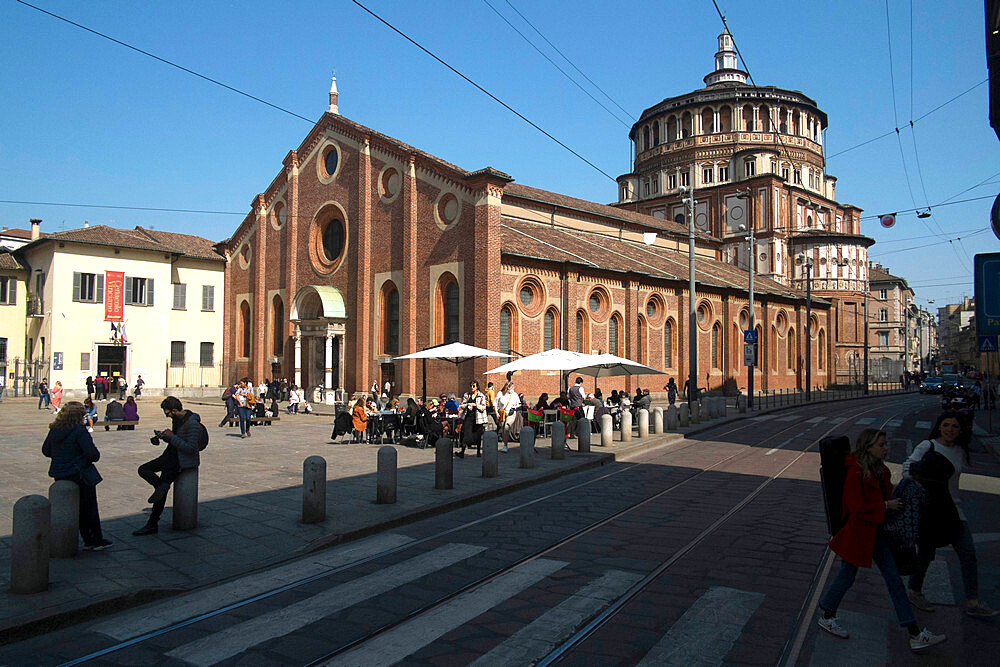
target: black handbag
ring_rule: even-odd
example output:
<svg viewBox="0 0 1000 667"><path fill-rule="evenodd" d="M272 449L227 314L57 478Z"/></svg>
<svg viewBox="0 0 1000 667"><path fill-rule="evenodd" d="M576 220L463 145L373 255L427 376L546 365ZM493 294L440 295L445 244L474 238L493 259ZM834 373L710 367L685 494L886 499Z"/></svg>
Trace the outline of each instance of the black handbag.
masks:
<svg viewBox="0 0 1000 667"><path fill-rule="evenodd" d="M96 487L103 479L95 465L89 464L83 467L82 467L79 474L82 482L89 486Z"/></svg>

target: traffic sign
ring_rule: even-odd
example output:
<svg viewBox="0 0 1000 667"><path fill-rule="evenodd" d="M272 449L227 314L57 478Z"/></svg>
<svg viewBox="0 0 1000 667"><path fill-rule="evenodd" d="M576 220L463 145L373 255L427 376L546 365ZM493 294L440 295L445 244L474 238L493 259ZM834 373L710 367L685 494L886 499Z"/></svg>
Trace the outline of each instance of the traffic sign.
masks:
<svg viewBox="0 0 1000 667"><path fill-rule="evenodd" d="M993 335L1000 334L1000 253L983 253L975 255L974 263L976 322L976 334L981 335Z"/></svg>
<svg viewBox="0 0 1000 667"><path fill-rule="evenodd" d="M757 343L757 335L756 330L750 329L752 330L744 330L743 334L745 343Z"/></svg>
<svg viewBox="0 0 1000 667"><path fill-rule="evenodd" d="M756 365L756 345L752 343L744 344L744 366L748 367L752 367Z"/></svg>
<svg viewBox="0 0 1000 667"><path fill-rule="evenodd" d="M982 353L995 352L998 350L997 339L996 335L978 335L978 350Z"/></svg>

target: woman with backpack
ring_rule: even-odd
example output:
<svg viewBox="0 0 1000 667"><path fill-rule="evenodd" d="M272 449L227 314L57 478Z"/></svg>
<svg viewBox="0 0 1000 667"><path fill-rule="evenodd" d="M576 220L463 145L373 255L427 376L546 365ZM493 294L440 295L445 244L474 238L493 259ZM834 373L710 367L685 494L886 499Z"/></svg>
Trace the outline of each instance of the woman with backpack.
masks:
<svg viewBox="0 0 1000 667"><path fill-rule="evenodd" d="M974 542L968 522L962 510L958 492L961 473L969 461L969 442L971 434L956 413L944 412L936 420L928 439L918 444L903 465L903 475L917 478L926 489L928 501L920 527L920 540L917 571L908 579L909 598L914 607L924 612L934 612L934 607L921 593L927 569L934 559L936 548L951 545L958 555L966 600L965 614L975 618L991 618L999 613L978 597L978 566Z"/></svg>
<svg viewBox="0 0 1000 667"><path fill-rule="evenodd" d="M892 498L892 487L889 470L885 465L888 449L885 431L866 428L858 437L854 453L847 455L845 463L847 468L843 491L843 510L846 520L830 541L830 547L842 560L841 568L820 599L818 624L825 631L839 638L847 639L850 635L838 622L836 615L843 598L854 583L859 567L870 568L873 562L878 566L884 580L901 626L908 630L911 650L919 651L945 641L945 635L935 635L927 629L920 630L917 624L882 525L888 512L899 510L900 500Z"/></svg>

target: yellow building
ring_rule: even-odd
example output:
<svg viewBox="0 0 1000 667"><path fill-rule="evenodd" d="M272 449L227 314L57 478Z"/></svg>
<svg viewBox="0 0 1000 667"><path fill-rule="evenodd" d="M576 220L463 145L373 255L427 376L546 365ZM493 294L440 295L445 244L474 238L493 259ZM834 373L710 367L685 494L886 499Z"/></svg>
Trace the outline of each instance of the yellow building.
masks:
<svg viewBox="0 0 1000 667"><path fill-rule="evenodd" d="M42 362L41 377L47 376L50 384L61 380L66 397L85 395L87 377L101 375L126 378L131 393L141 375L145 394L167 392L177 395L216 394L221 381L223 326L223 298L225 261L207 238L140 228L125 230L100 225L40 236L13 252L25 271L26 323L22 323L25 357Z"/></svg>
<svg viewBox="0 0 1000 667"><path fill-rule="evenodd" d="M20 392L14 392L14 381L25 357L26 289L26 281L27 272L15 256L5 248L0 248L0 390L6 397Z"/></svg>

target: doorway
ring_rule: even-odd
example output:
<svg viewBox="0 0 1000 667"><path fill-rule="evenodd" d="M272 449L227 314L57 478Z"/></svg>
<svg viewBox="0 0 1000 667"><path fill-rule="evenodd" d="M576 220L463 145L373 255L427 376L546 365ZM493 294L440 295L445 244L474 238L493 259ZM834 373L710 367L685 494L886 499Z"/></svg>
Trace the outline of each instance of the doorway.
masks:
<svg viewBox="0 0 1000 667"><path fill-rule="evenodd" d="M97 345L97 361L96 374L113 377L126 375L126 351L127 347L123 345Z"/></svg>

